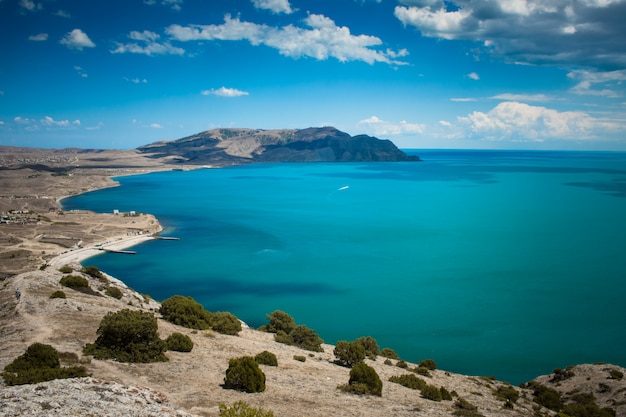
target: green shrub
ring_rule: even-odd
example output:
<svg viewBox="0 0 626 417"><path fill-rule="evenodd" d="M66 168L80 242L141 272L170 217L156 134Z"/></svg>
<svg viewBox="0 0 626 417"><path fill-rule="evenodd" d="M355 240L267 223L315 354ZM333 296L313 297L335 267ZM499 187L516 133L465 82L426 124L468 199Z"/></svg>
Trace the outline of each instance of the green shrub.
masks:
<svg viewBox="0 0 626 417"><path fill-rule="evenodd" d="M389 359L385 359L384 364L387 365L393 365L393 362Z"/></svg>
<svg viewBox="0 0 626 417"><path fill-rule="evenodd" d="M519 398L519 392L513 387L509 385L504 385L499 387L494 393L497 398L508 403L515 403Z"/></svg>
<svg viewBox="0 0 626 417"><path fill-rule="evenodd" d="M105 291L105 295L118 299L118 300L122 298L123 297L123 293L122 292L119 288L115 287L107 287L107 288Z"/></svg>
<svg viewBox="0 0 626 417"><path fill-rule="evenodd" d="M69 274L73 272L73 268L72 267L68 265L65 265L59 269L59 272L66 274Z"/></svg>
<svg viewBox="0 0 626 417"><path fill-rule="evenodd" d="M203 306L195 301L192 297L187 297L179 295L175 295L162 302L160 310L163 319L172 323L178 325L193 329L204 330L211 328L211 313L205 310Z"/></svg>
<svg viewBox="0 0 626 417"><path fill-rule="evenodd" d="M64 286L75 290L79 290L89 288L89 283L87 279L81 276L73 275L66 275L60 279L60 284Z"/></svg>
<svg viewBox="0 0 626 417"><path fill-rule="evenodd" d="M232 313L228 312L216 312L211 315L210 322L212 329L222 334L231 335L237 335L242 329L241 322Z"/></svg>
<svg viewBox="0 0 626 417"><path fill-rule="evenodd" d="M461 410L474 411L476 411L478 408L465 399L464 398L460 398L454 403L455 407Z"/></svg>
<svg viewBox="0 0 626 417"><path fill-rule="evenodd" d="M403 360L398 360L396 364L396 366L402 369L406 369L408 368L408 364Z"/></svg>
<svg viewBox="0 0 626 417"><path fill-rule="evenodd" d="M259 367L258 363L251 356L245 356L243 357L230 359L224 382L224 387L228 389L233 389L250 393L261 392L265 391L265 383L266 379L265 375Z"/></svg>
<svg viewBox="0 0 626 417"><path fill-rule="evenodd" d="M265 410L261 408L257 408L249 406L248 404L242 401L234 402L230 407L221 402L219 405L220 417L274 417L274 413L271 411Z"/></svg>
<svg viewBox="0 0 626 417"><path fill-rule="evenodd" d="M411 389L421 390L427 385L424 380L412 374L405 374L400 376L394 376L390 377L389 381L392 382L397 383Z"/></svg>
<svg viewBox="0 0 626 417"><path fill-rule="evenodd" d="M616 413L612 408L601 408L597 405L595 397L593 393L581 393L573 395L570 399L572 402L565 405L562 409L562 414L572 417L615 417Z"/></svg>
<svg viewBox="0 0 626 417"><path fill-rule="evenodd" d="M189 352L192 350L194 345L193 342L189 336L182 334L178 332L174 332L164 340L168 351Z"/></svg>
<svg viewBox="0 0 626 417"><path fill-rule="evenodd" d="M425 368L429 370L433 370L437 369L437 366L434 360L430 359L425 359L427 360L421 360L419 363L419 367Z"/></svg>
<svg viewBox="0 0 626 417"><path fill-rule="evenodd" d="M276 310L265 317L269 320L269 324L259 327L259 330L272 333L277 333L281 331L288 334L297 327L294 320L288 313L278 310Z"/></svg>
<svg viewBox="0 0 626 417"><path fill-rule="evenodd" d="M440 389L433 385L428 384L423 388L421 390L421 394L423 398L434 401L442 401L442 397Z"/></svg>
<svg viewBox="0 0 626 417"><path fill-rule="evenodd" d="M99 281L107 282L106 278L102 273L97 266L86 266L81 269L81 273L82 272L92 277L101 280Z"/></svg>
<svg viewBox="0 0 626 417"><path fill-rule="evenodd" d="M60 298L65 299L66 297L66 293L61 290L56 290L51 294L49 298L51 299Z"/></svg>
<svg viewBox="0 0 626 417"><path fill-rule="evenodd" d="M447 401L452 401L453 398L451 393L444 387L440 387L440 391L442 399L442 400Z"/></svg>
<svg viewBox="0 0 626 417"><path fill-rule="evenodd" d="M146 312L124 309L114 313L110 311L102 320L97 331L98 336L95 343L86 345L83 351L86 355L92 355L98 359L113 359L123 362L136 362L145 363L168 360L164 354L166 347L165 342L159 339L157 321L153 314Z"/></svg>
<svg viewBox="0 0 626 417"><path fill-rule="evenodd" d="M623 372L620 371L616 369L611 369L609 373L609 377L608 379L622 380L624 376Z"/></svg>
<svg viewBox="0 0 626 417"><path fill-rule="evenodd" d="M319 352L323 351L321 345L323 341L313 330L301 325L297 326L288 334L283 331L278 331L275 336L275 340L278 342L298 347L302 349Z"/></svg>
<svg viewBox="0 0 626 417"><path fill-rule="evenodd" d="M256 362L262 365L274 366L278 366L277 356L273 353L268 351L263 351L255 356L255 358L254 358Z"/></svg>
<svg viewBox="0 0 626 417"><path fill-rule="evenodd" d="M350 378L347 386L340 386L339 389L356 394L363 395L373 395L382 396L382 382L375 370L371 367L363 363L358 363L350 370Z"/></svg>
<svg viewBox="0 0 626 417"><path fill-rule="evenodd" d="M84 367L61 367L58 353L52 346L40 343L34 343L29 346L24 354L18 357L3 369L2 376L7 385L17 385L38 383L49 380L88 376Z"/></svg>
<svg viewBox="0 0 626 417"><path fill-rule="evenodd" d="M533 389L534 401L539 404L545 407L554 411L558 411L563 407L563 402L561 398L561 394L557 391L551 388L547 387L535 382L530 382L528 385L529 388Z"/></svg>
<svg viewBox="0 0 626 417"><path fill-rule="evenodd" d="M304 362L306 361L306 357L302 355L295 355L294 354L293 359L297 361Z"/></svg>
<svg viewBox="0 0 626 417"><path fill-rule="evenodd" d="M383 348L380 352L380 356L391 359L396 359L396 360L400 359L398 355L397 355L395 351L389 348Z"/></svg>
<svg viewBox="0 0 626 417"><path fill-rule="evenodd" d="M365 350L362 344L356 342L338 341L334 350L334 354L337 358L335 362L340 365L351 368L356 364L364 361L365 357Z"/></svg>
<svg viewBox="0 0 626 417"><path fill-rule="evenodd" d="M568 367L563 370L559 368L555 368L553 371L554 374L552 378L551 377L551 382L557 382L566 380L576 375L574 373L572 370L574 368L570 366L571 367Z"/></svg>
<svg viewBox="0 0 626 417"><path fill-rule="evenodd" d="M356 342L360 344L364 348L366 356L375 361L376 356L380 353L380 349L375 339L370 336L356 338Z"/></svg>
<svg viewBox="0 0 626 417"><path fill-rule="evenodd" d="M417 373L417 374L422 376L431 377L431 375L429 369L424 367L419 366L414 368L410 371Z"/></svg>

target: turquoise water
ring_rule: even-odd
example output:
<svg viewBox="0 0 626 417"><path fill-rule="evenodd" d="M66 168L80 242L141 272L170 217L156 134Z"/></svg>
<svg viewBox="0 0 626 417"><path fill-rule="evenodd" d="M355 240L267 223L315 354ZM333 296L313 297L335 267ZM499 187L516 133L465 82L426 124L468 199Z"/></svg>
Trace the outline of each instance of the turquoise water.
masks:
<svg viewBox="0 0 626 417"><path fill-rule="evenodd" d="M383 347L391 347L406 360L434 359L441 369L475 375L492 375L516 384L571 364L602 361L626 365L626 156L622 153L466 151L418 151L424 163L265 164L229 168L159 173L119 178L121 187L93 192L64 201L65 209L78 208L104 212L136 210L155 214L166 229L162 234L182 238L178 241L151 241L136 247L137 256L102 255L86 260L85 265L95 265L160 301L174 294L191 295L211 311L230 311L254 327L266 323L265 315L277 309L288 311L299 323L315 329L327 343L370 335Z"/></svg>

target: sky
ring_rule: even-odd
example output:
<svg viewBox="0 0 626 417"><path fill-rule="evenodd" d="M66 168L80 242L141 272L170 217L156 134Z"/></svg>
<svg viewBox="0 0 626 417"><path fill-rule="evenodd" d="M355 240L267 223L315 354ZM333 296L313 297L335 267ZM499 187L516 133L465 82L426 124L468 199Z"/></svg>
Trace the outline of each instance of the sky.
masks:
<svg viewBox="0 0 626 417"><path fill-rule="evenodd" d="M160 140L173 140L214 128L296 129L331 125L352 135L365 134L391 140L401 148L446 148L626 151L626 0L93 0L0 0L0 145L58 148L68 147L130 149Z"/></svg>

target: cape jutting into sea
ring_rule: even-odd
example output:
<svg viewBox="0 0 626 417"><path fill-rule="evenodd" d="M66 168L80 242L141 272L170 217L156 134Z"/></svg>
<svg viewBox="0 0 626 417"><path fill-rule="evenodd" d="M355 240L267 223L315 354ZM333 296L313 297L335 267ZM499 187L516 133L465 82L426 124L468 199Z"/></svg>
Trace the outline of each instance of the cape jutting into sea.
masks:
<svg viewBox="0 0 626 417"><path fill-rule="evenodd" d="M491 376L516 384L576 363L607 362L626 366L626 316L623 311L626 286L626 153L595 152L457 151L409 151L421 156L424 162L380 163L280 163L120 177L121 187L88 193L63 201L65 209L88 209L100 212L143 212L155 214L166 229L161 235L179 237L178 241L155 240L135 247L137 256L105 254L87 260L84 265L96 265L140 292L161 300L176 294L191 296L211 311L230 311L253 327L266 323L266 314L278 309L288 312L298 322L316 330L328 344L370 335L383 347L391 347L407 362L433 358L441 369L465 374Z"/></svg>

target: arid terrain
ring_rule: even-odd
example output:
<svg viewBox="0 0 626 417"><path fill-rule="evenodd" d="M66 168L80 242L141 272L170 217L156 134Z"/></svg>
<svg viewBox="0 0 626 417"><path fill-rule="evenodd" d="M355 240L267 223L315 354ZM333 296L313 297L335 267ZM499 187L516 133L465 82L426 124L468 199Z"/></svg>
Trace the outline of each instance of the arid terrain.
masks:
<svg viewBox="0 0 626 417"><path fill-rule="evenodd" d="M172 168L161 158L149 158L135 151L33 150L3 147L0 154L0 211L7 222L0 225L0 339L0 368L4 367L35 342L50 344L60 352L75 354L93 377L11 387L0 383L0 416L93 415L122 416L219 416L218 404L242 400L251 405L273 411L277 416L450 416L460 411L455 403L461 398L476 406L475 416L522 416L557 415L535 403L532 389L515 387L521 396L511 407L495 395L497 389L508 384L486 377L461 375L435 369L426 379L428 383L455 393L455 400L436 402L422 398L419 392L388 381L391 376L412 373L381 357L365 362L375 369L383 382L382 396L359 396L341 392L336 386L348 383L350 369L334 364L333 345L323 345L324 352L310 352L275 342L273 335L246 327L235 337L208 331L193 331L161 320L158 312L160 305L146 295L140 295L115 278L108 276L109 285L119 288L124 295L120 300L104 295L103 282L83 274L94 291L91 295L62 287L59 282L63 274L58 269L69 264L77 275L81 275L79 260L97 252L97 243L112 248L126 247L160 231L159 221L149 214L128 215L61 211L58 200L64 196L115 185L110 177ZM194 341L194 348L190 353L167 352L168 362L145 364L128 364L105 360L96 360L82 354L82 348L95 340L99 321L108 313L126 308L140 309L157 315L160 337L164 338L174 332L186 334ZM537 379L543 384L566 394L593 393L600 407L612 407L618 416L626 416L626 379L610 377L626 370L610 364L576 365L565 376L548 375ZM222 388L229 359L246 355L254 356L266 349L278 357L278 367L261 366L267 378L265 391L255 395ZM68 298L50 299L50 293L63 288ZM294 359L295 355L306 356L304 363ZM19 300L14 296L18 288L22 294Z"/></svg>

